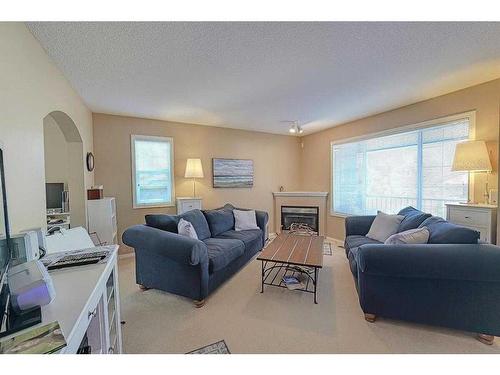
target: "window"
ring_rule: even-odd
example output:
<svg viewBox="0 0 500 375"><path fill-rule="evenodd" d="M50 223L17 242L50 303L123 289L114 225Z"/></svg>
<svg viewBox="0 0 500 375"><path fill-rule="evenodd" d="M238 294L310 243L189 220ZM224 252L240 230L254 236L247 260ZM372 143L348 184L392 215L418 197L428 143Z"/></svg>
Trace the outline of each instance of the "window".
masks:
<svg viewBox="0 0 500 375"><path fill-rule="evenodd" d="M443 121L422 128L407 130L403 132L340 144L332 144L332 211L336 213L361 215L374 214L379 210L389 213L397 213L400 209L410 205L438 216L445 217L445 203L468 201L468 172L451 172L455 146L459 142L469 138L469 116L456 119Z"/></svg>
<svg viewBox="0 0 500 375"><path fill-rule="evenodd" d="M133 208L169 206L174 205L173 157L173 139L166 137L155 137L151 136L131 135L131 141L133 198Z"/></svg>

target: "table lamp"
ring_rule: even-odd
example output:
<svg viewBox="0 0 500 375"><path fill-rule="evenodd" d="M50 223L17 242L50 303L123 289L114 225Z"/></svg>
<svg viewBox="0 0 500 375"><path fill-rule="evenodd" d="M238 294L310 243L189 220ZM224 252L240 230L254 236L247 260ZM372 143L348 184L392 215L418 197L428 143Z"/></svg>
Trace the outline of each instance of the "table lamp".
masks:
<svg viewBox="0 0 500 375"><path fill-rule="evenodd" d="M452 171L483 172L487 172L486 179L484 196L485 198L485 203L488 203L489 192L488 191L488 173L492 171L492 167L485 141L466 141L457 144L455 150L454 158L452 166Z"/></svg>
<svg viewBox="0 0 500 375"><path fill-rule="evenodd" d="M193 197L196 197L195 192L197 191L195 190L196 184L196 178L202 178L204 177L201 159L197 158L189 158L187 160L185 172L185 178L192 178L193 180Z"/></svg>

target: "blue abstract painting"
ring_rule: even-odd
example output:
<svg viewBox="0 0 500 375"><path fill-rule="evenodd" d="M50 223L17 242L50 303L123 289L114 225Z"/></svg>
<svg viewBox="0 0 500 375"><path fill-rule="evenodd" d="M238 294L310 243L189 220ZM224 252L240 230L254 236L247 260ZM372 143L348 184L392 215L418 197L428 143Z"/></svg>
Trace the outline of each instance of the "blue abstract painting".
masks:
<svg viewBox="0 0 500 375"><path fill-rule="evenodd" d="M243 159L221 159L213 158L213 188L249 188L253 187L253 175L254 171L253 166L253 160Z"/></svg>

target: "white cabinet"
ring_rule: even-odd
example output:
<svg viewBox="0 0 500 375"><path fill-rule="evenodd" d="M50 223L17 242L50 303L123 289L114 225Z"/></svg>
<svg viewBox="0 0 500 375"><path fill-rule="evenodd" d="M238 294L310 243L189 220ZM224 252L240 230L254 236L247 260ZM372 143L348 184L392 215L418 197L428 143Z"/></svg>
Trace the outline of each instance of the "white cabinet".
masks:
<svg viewBox="0 0 500 375"><path fill-rule="evenodd" d="M474 229L480 232L480 240L486 242L494 244L496 243L497 206L482 204L447 204L447 220L453 223Z"/></svg>
<svg viewBox="0 0 500 375"><path fill-rule="evenodd" d="M181 214L185 212L190 210L197 209L201 210L202 208L202 198L183 197L179 197L178 199L177 197L177 214Z"/></svg>
<svg viewBox="0 0 500 375"><path fill-rule="evenodd" d="M111 246L112 252L106 263L73 267L62 270L55 270L50 272L57 297L49 304L42 307L42 325L55 321L59 322L67 344L59 353L75 354L84 340L87 339L87 346L90 346L91 354L117 354L122 352L122 346L117 257L118 245Z"/></svg>
<svg viewBox="0 0 500 375"><path fill-rule="evenodd" d="M102 245L106 245L117 244L117 230L116 207L115 197L106 197L102 199L92 200L87 200L88 230L89 234L96 233Z"/></svg>

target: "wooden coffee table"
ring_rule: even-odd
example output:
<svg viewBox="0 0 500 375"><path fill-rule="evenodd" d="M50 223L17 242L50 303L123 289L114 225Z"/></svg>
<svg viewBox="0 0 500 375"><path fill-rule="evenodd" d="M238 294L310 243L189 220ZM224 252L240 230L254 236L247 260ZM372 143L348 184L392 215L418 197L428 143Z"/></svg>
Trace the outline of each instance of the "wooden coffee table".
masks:
<svg viewBox="0 0 500 375"><path fill-rule="evenodd" d="M289 276L301 274L306 278L306 286L297 290L314 294L314 303L317 303L317 288L319 272L323 265L323 249L324 237L286 233L280 233L261 253L256 259L262 261L261 286L261 293L264 293L264 285L287 288L282 279L284 275Z"/></svg>

